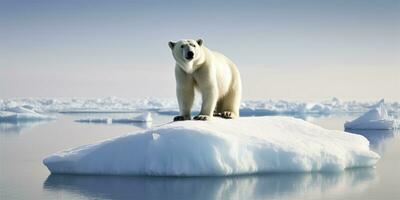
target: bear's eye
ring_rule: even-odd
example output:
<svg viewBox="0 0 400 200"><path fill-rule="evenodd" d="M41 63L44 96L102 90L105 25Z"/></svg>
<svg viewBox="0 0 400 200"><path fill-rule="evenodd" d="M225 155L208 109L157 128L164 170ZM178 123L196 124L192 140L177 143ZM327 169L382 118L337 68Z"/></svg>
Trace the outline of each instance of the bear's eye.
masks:
<svg viewBox="0 0 400 200"><path fill-rule="evenodd" d="M184 45L181 45L181 48L184 48Z"/></svg>

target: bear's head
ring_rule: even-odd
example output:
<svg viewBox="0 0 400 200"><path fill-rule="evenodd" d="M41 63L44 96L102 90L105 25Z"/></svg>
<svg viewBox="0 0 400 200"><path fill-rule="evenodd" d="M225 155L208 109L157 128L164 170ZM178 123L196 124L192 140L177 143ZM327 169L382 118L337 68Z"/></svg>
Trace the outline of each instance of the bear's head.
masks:
<svg viewBox="0 0 400 200"><path fill-rule="evenodd" d="M174 42L170 41L168 44L172 51L173 56L176 61L177 64L187 73L191 73L196 70L200 63L203 57L203 41L202 39L194 40L190 39L186 39L184 40L180 40L176 42Z"/></svg>

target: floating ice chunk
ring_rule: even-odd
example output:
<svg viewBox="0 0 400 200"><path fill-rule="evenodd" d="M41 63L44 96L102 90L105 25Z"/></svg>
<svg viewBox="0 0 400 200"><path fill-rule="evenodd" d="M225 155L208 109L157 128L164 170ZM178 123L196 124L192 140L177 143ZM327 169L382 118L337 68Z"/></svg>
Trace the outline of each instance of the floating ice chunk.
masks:
<svg viewBox="0 0 400 200"><path fill-rule="evenodd" d="M384 101L383 99L377 103L374 107L359 117L353 120L354 121L349 121L344 124L346 130L347 129L362 129L387 130L392 129L396 127L396 121L388 116L388 115L387 111L385 107Z"/></svg>
<svg viewBox="0 0 400 200"><path fill-rule="evenodd" d="M117 123L136 123L141 122L139 123L146 122L152 122L152 120L153 120L150 112L146 113L144 113L139 115L135 117L129 118L109 118L111 117L105 118L88 118L75 120L75 122L88 123L104 123L108 124Z"/></svg>
<svg viewBox="0 0 400 200"><path fill-rule="evenodd" d="M2 111L0 111L0 123L3 122L13 123L24 122L28 122L46 120L50 120L55 118L53 116L49 116L36 112L32 106L18 106L16 107L11 107L6 109Z"/></svg>
<svg viewBox="0 0 400 200"><path fill-rule="evenodd" d="M112 119L113 123L127 123L144 122L152 122L153 120L150 112L146 112L148 113L139 114L141 115L131 118L122 118Z"/></svg>
<svg viewBox="0 0 400 200"><path fill-rule="evenodd" d="M287 117L243 117L238 119L228 120L217 118L210 121L186 121L170 123L159 127L111 139L105 141L60 152L45 158L43 162L52 173L85 174L130 175L181 176L216 176L272 172L340 171L348 168L374 166L380 156L370 150L368 140L362 136L339 131L328 130L299 119Z"/></svg>

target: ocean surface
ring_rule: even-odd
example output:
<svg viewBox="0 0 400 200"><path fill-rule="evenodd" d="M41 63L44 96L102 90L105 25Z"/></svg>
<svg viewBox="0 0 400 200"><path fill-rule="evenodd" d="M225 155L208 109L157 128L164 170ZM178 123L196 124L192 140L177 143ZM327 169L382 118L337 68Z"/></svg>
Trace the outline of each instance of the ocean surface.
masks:
<svg viewBox="0 0 400 200"><path fill-rule="evenodd" d="M363 135L370 141L371 149L380 154L381 158L375 168L361 168L332 173L274 173L245 176L217 177L140 177L106 176L52 175L42 163L43 158L57 151L95 142L153 126L158 126L170 121L173 116L153 114L153 123L114 124L79 123L73 120L85 118L104 117L128 117L130 113L110 114L58 114L57 120L33 123L0 123L0 199L138 199L262 199L370 199L400 199L400 191L398 187L400 179L400 150L400 133L396 131L359 131L355 133ZM343 130L343 123L358 116L353 114L332 114L330 115L296 116L329 129Z"/></svg>

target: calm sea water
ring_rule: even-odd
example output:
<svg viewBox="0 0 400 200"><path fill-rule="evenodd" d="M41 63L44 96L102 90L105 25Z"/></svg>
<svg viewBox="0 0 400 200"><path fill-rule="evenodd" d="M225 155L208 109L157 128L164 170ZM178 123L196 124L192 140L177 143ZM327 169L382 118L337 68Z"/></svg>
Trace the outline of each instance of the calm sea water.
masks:
<svg viewBox="0 0 400 200"><path fill-rule="evenodd" d="M131 125L86 124L74 122L73 120L88 117L81 115L60 115L58 119L52 122L23 124L0 124L0 199L135 199L297 199L400 199L400 191L399 187L400 173L396 171L400 169L400 134L392 131L363 131L357 133L365 135L370 141L372 149L379 153L382 157L375 168L366 168L354 169L336 173L281 173L231 177L176 178L160 177L87 176L61 175L51 175L47 169L42 163L43 158L57 151L90 143L142 129L151 126L159 125L170 121L173 116L153 116L155 121L150 125L139 124ZM305 117L306 120L329 129L343 130L343 122L356 117L349 115L330 115L332 116ZM89 115L93 118L97 115Z"/></svg>

